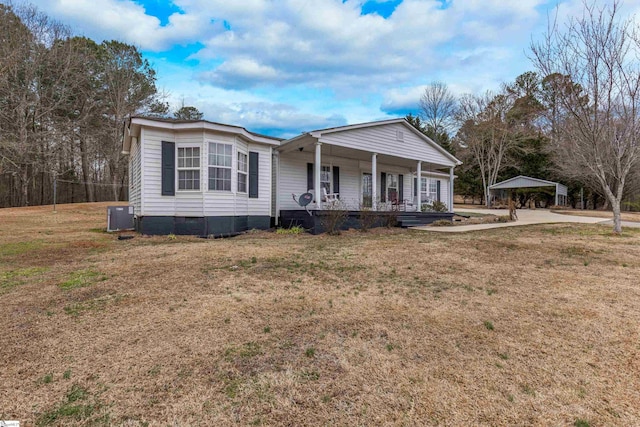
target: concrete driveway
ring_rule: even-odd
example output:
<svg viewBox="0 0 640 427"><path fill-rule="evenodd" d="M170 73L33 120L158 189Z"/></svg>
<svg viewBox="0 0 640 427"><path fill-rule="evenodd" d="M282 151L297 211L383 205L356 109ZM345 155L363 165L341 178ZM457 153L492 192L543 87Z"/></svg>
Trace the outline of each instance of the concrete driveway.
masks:
<svg viewBox="0 0 640 427"><path fill-rule="evenodd" d="M611 224L611 220L603 218L576 216L554 213L545 209L536 209L534 210L526 209L517 210L518 220L514 222L502 223L474 224L469 225L433 227L427 226L411 227L414 229L437 232L453 233L507 227L552 223L574 223L597 224ZM468 213L479 213L497 215L508 215L508 210L504 209L473 209L461 208L454 211L461 214Z"/></svg>

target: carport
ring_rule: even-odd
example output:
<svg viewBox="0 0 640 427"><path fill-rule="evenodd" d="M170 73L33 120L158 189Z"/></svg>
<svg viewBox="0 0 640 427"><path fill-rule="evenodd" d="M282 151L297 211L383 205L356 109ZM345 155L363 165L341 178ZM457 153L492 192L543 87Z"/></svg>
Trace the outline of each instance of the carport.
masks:
<svg viewBox="0 0 640 427"><path fill-rule="evenodd" d="M555 187L555 206L566 206L567 202L567 188L565 185L555 182L520 175L495 184L488 187L490 196L492 196L494 191L505 191L522 188Z"/></svg>

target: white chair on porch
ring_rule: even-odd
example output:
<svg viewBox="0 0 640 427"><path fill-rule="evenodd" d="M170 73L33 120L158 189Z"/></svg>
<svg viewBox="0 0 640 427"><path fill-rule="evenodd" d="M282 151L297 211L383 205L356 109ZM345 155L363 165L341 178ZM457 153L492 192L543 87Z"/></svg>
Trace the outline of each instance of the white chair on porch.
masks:
<svg viewBox="0 0 640 427"><path fill-rule="evenodd" d="M321 192L322 190L322 200L325 202L334 202L338 201L339 197L339 193L328 193L325 187L322 187Z"/></svg>

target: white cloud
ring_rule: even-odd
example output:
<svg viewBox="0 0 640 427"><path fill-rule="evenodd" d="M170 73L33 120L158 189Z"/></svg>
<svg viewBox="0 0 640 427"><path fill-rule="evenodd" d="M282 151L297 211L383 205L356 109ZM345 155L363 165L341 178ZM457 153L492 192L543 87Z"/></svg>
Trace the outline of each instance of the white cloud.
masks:
<svg viewBox="0 0 640 427"><path fill-rule="evenodd" d="M144 8L130 0L50 0L38 6L41 10L71 27L74 33L85 35L98 41L115 39L139 46L142 50L161 51L169 48L174 44L185 44L197 40L207 28L208 22L205 16L199 15L175 13L168 18L168 24L163 26L158 18L147 14Z"/></svg>
<svg viewBox="0 0 640 427"><path fill-rule="evenodd" d="M338 114L333 114L326 116L301 111L291 105L266 102L209 103L205 102L201 104L205 119L242 126L251 131L262 133L268 133L274 136L285 138L289 138L299 134L301 130L311 130L344 125L348 123L346 118Z"/></svg>
<svg viewBox="0 0 640 427"><path fill-rule="evenodd" d="M239 55L245 58L251 58L256 68L264 68L268 73L251 76L244 72L229 72L234 69L227 63L215 65L203 75L210 83L230 87L293 84L303 83L314 87L329 87L339 92L354 94L392 85L404 84L425 74L425 70L477 66L480 62L484 64L490 55L502 52L498 47L515 42L527 42L541 0L529 0L520 2L478 1L453 2L449 9L440 9L441 2L433 0L406 0L398 6L389 18L385 19L376 14L361 15L361 2L325 0L310 2L283 1L276 3L255 1L260 6L241 14L225 5L224 1L214 0L205 2L211 9L229 13L225 18L230 23L231 29L214 35L204 42L205 48L193 56L203 61L213 58L229 58ZM482 61L473 62L474 57L456 54L459 48L471 51L482 49ZM202 6L202 2L190 0L188 4L194 7ZM451 42L451 51L442 48Z"/></svg>
<svg viewBox="0 0 640 427"><path fill-rule="evenodd" d="M259 126L271 125L282 127L296 120L302 130L331 122L331 111L339 111L351 121L367 121L387 112L395 114L418 100L424 85L434 80L444 81L457 93L495 89L501 81L510 80L532 67L525 54L531 39L538 37L546 30L547 10L556 6L556 0L449 0L443 8L441 0L403 0L386 19L377 14L361 15L363 0L172 0L178 12L160 21L139 4L158 0L46 0L39 7L51 16L71 25L77 32L98 40L115 38L138 46L144 51L165 52L179 45L199 43L204 47L179 64L171 56L161 68L172 62L181 74L167 83L168 89L196 100L207 107L212 120ZM582 12L582 0L560 0L559 19ZM624 13L640 9L640 0L624 0ZM324 93L320 99L313 99L312 93ZM608 0L596 0L605 5Z"/></svg>

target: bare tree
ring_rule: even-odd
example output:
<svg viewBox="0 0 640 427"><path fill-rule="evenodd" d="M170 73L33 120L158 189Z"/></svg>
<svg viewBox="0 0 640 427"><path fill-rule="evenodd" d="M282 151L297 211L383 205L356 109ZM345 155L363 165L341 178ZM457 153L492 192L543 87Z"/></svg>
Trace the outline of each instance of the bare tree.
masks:
<svg viewBox="0 0 640 427"><path fill-rule="evenodd" d="M556 22L550 22L548 32L543 41L531 43L532 61L543 75L560 75L570 79L572 84L563 90L554 91L554 97L565 113L557 130L557 137L551 140L565 176L595 183L601 187L613 210L614 232L621 233L621 204L628 178L632 172L640 163L640 146L638 139L640 128L640 39L637 26L632 19L619 19L620 2L615 0L611 6L600 8L593 4L584 3L584 12L582 17L570 19L564 31L560 31Z"/></svg>
<svg viewBox="0 0 640 427"><path fill-rule="evenodd" d="M421 97L419 104L420 110L419 114L425 124L428 132L433 134L435 142L440 143L438 135L447 134L451 132L455 122L454 118L456 110L456 99L444 82L435 81L426 87Z"/></svg>
<svg viewBox="0 0 640 427"><path fill-rule="evenodd" d="M69 37L69 28L52 20L32 6L21 6L17 8L0 5L0 27L1 31L0 58L3 58L0 75L0 169L16 175L19 183L20 205L29 205L28 189L32 179L39 174L50 173L51 163L57 148L55 127L51 119L64 103L64 99L74 90L73 68L70 64L71 54L67 46L61 42Z"/></svg>
<svg viewBox="0 0 640 427"><path fill-rule="evenodd" d="M464 94L460 99L458 112L456 116L461 126L456 137L460 145L470 158L471 163L478 165L482 179L484 196L487 208L490 204L488 187L496 183L499 173L504 167L507 154L516 141L513 137L511 127L507 119L507 115L513 105L513 98L506 93L493 94L492 92L487 92L483 95Z"/></svg>
<svg viewBox="0 0 640 427"><path fill-rule="evenodd" d="M106 41L101 44L105 56L102 80L104 85L104 89L101 95L103 102L102 107L109 124L105 136L104 153L113 187L114 199L119 200L119 190L125 183L127 176L127 167L126 158L121 152L123 130L125 117L135 114L154 116L166 116L169 106L160 98L156 86L156 72L142 55L136 47L117 41Z"/></svg>

